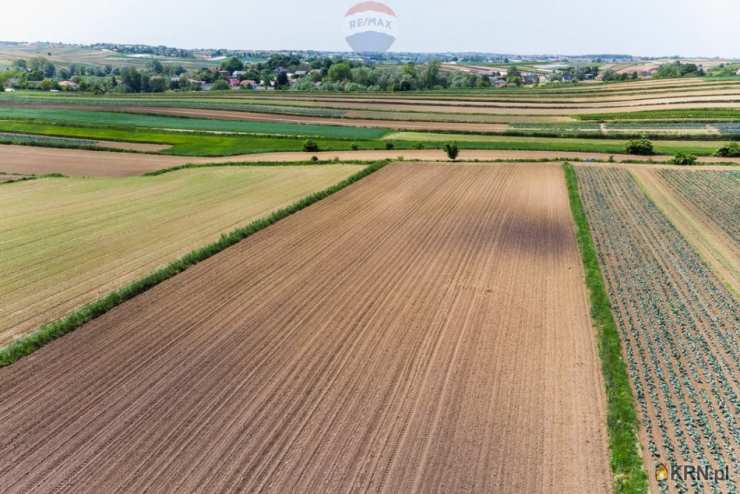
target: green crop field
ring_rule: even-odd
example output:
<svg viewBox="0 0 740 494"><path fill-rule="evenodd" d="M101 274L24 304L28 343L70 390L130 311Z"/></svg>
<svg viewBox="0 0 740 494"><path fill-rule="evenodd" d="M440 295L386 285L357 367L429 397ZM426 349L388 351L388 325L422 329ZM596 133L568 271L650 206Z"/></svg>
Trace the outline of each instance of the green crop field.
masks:
<svg viewBox="0 0 740 494"><path fill-rule="evenodd" d="M646 111L640 111L616 113L598 113L578 115L578 118L582 120L597 120L602 121L625 120L696 120L705 121L728 120L740 120L740 108L722 108L710 109L673 109Z"/></svg>
<svg viewBox="0 0 740 494"><path fill-rule="evenodd" d="M456 142L463 148L474 149L530 150L579 152L624 153L628 141L619 139L555 138L535 137L498 136L463 134L410 132L400 132L387 135L385 139L397 141L429 142L433 143ZM709 141L680 141L664 140L654 142L656 154L675 154L680 152L694 154L698 156L708 156L714 153L719 147L720 143Z"/></svg>
<svg viewBox="0 0 740 494"><path fill-rule="evenodd" d="M273 122L226 120L219 120L203 118L191 118L111 112L5 107L0 109L0 119L13 120L34 120L55 123L118 127L125 126L159 129L169 129L193 131L232 132L255 134L310 136L349 139L372 139L381 137L387 133L386 129L303 124L279 122Z"/></svg>
<svg viewBox="0 0 740 494"><path fill-rule="evenodd" d="M183 156L225 156L267 152L302 151L305 143L306 139L287 136L253 135L224 135L184 132L168 132L136 127L126 128L113 128L58 125L34 121L22 121L0 120L0 132L7 132L5 140L0 135L0 142L13 142L24 141L29 144L54 145L53 141L39 139L33 140L26 136L13 139L11 132L76 139L65 144L60 142L58 147L81 147L86 148L89 140L100 140L171 145L171 147L160 153ZM359 149L384 149L386 144L380 140L314 138L320 150L342 151L351 150L355 146Z"/></svg>

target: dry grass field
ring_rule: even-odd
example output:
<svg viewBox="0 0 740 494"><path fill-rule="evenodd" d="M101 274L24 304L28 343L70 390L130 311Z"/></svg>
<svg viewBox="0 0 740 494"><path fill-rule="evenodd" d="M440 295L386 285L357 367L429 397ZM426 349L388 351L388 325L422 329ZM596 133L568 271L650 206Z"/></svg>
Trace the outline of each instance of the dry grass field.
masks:
<svg viewBox="0 0 740 494"><path fill-rule="evenodd" d="M737 172L660 170L633 167L632 172L649 197L667 217L736 296L740 295L740 237L738 233L738 223L740 219L740 180Z"/></svg>
<svg viewBox="0 0 740 494"><path fill-rule="evenodd" d="M14 337L61 317L80 305L87 303L139 278L192 250L216 240L220 235L340 181L359 170L358 166L329 165L323 166L210 168L203 170L185 170L154 177L76 179L70 178L41 179L1 186L0 193L0 269L0 346L6 344Z"/></svg>

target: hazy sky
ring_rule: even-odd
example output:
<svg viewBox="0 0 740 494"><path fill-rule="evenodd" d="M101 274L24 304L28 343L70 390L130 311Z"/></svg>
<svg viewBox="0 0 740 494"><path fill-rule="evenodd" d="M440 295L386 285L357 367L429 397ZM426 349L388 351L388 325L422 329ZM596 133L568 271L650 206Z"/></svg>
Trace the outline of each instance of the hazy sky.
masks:
<svg viewBox="0 0 740 494"><path fill-rule="evenodd" d="M740 57L740 0L460 0L441 2L417 0L387 0L398 15L399 37L392 51L480 51L531 54L627 53L637 55L664 55ZM4 0L0 12L0 40L23 41L106 42L160 44L185 48L292 49L342 50L347 48L343 38L342 23L344 12L356 2L340 0L277 0Z"/></svg>

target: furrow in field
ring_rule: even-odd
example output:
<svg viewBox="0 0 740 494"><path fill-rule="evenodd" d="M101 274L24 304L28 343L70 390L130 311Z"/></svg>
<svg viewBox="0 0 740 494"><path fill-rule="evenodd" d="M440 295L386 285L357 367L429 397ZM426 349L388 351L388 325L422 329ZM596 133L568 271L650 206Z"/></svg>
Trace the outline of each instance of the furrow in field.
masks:
<svg viewBox="0 0 740 494"><path fill-rule="evenodd" d="M562 171L547 165L446 166L402 164L390 166L175 277L0 372L0 482L7 491L230 491L523 492L610 492L603 386Z"/></svg>

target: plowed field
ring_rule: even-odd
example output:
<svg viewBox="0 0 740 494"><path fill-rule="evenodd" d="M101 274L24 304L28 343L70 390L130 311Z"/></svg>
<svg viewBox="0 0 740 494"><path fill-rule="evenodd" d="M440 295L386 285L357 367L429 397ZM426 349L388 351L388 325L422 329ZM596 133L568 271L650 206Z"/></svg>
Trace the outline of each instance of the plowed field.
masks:
<svg viewBox="0 0 740 494"><path fill-rule="evenodd" d="M602 381L562 171L558 167L534 165L479 166L393 165L190 269L10 367L0 369L0 484L5 492L219 491L268 492L479 492L518 493L610 492Z"/></svg>

